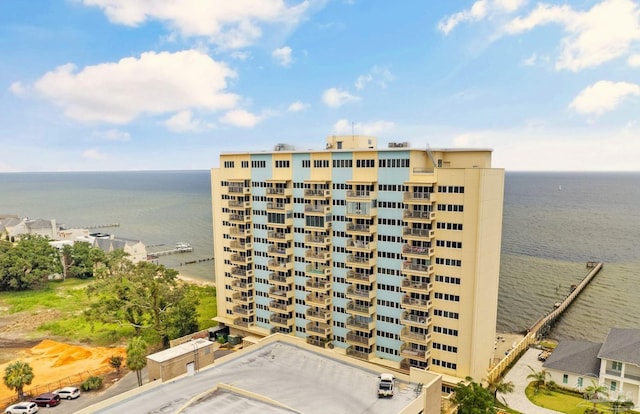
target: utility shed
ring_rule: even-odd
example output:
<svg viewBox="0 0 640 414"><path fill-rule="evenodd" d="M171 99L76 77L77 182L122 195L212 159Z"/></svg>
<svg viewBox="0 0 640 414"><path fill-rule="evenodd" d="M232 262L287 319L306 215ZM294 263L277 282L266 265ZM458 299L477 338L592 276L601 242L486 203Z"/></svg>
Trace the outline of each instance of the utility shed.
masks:
<svg viewBox="0 0 640 414"><path fill-rule="evenodd" d="M149 381L160 379L162 383L184 374L194 375L200 368L210 365L214 362L214 351L215 343L205 339L199 338L147 356L147 365Z"/></svg>

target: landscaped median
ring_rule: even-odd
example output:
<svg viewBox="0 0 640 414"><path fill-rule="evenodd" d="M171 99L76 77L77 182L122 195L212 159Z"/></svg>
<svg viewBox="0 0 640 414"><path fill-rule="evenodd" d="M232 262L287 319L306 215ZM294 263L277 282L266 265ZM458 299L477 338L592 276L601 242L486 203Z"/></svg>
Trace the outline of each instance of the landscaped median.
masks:
<svg viewBox="0 0 640 414"><path fill-rule="evenodd" d="M585 410L593 408L593 403L578 393L557 389L552 390L544 389L536 393L533 381L527 387L525 392L529 400L535 405L562 413L569 414L585 414ZM613 411L610 402L604 403L597 403L596 408L598 412L609 413ZM638 414L638 411L619 411L634 414Z"/></svg>

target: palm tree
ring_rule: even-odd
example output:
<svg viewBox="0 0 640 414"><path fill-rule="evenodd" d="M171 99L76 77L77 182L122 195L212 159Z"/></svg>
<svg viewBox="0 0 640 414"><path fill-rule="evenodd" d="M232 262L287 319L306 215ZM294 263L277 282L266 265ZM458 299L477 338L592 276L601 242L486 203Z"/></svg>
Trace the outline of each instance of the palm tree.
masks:
<svg viewBox="0 0 640 414"><path fill-rule="evenodd" d="M535 393L538 393L540 390L545 388L547 382L547 378L552 375L545 369L539 371L535 371L531 366L528 366L532 373L525 378L533 380L534 384Z"/></svg>
<svg viewBox="0 0 640 414"><path fill-rule="evenodd" d="M591 380L592 384L584 389L584 392L593 403L593 407L590 413L597 413L596 404L601 396L604 397L609 397L608 388L604 384L600 385L595 380Z"/></svg>
<svg viewBox="0 0 640 414"><path fill-rule="evenodd" d="M126 353L126 364L129 369L135 371L137 376L139 386L142 386L142 375L141 371L146 365L146 359L147 343L140 337L133 337L127 346Z"/></svg>
<svg viewBox="0 0 640 414"><path fill-rule="evenodd" d="M503 377L494 377L496 378L486 380L487 384L487 389L492 392L495 403L497 400L497 393L505 394L510 393L514 391L514 386L513 382L509 381L510 382L505 382Z"/></svg>
<svg viewBox="0 0 640 414"><path fill-rule="evenodd" d="M5 368L4 383L10 389L16 390L18 395L18 399L21 400L24 398L24 385L30 385L34 377L33 369L31 367L28 363L21 361L17 361L10 364Z"/></svg>

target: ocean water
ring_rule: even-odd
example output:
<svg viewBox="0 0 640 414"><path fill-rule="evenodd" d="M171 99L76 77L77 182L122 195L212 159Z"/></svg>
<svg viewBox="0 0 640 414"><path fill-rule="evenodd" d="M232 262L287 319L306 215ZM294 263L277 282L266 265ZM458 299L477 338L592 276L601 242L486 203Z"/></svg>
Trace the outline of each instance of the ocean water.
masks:
<svg viewBox="0 0 640 414"><path fill-rule="evenodd" d="M516 173L506 172L498 320L498 331L517 332L525 330L567 294L571 286L586 276L586 261L603 261L604 268L559 321L551 333L556 338L582 338L600 342L611 327L640 327L640 173ZM0 173L0 214L14 214L24 217L54 219L68 227L120 223L118 227L97 230L123 237L142 240L151 251L173 246L176 242L190 242L194 252L160 257L160 263L178 270L186 276L202 280L213 281L213 245L210 180L208 171L165 171L161 172Z"/></svg>

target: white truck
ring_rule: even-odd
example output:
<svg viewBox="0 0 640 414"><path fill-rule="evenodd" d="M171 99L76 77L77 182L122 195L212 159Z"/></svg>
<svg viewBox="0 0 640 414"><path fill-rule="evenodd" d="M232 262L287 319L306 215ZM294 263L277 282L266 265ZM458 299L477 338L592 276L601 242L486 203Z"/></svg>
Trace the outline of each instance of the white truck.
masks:
<svg viewBox="0 0 640 414"><path fill-rule="evenodd" d="M383 373L378 376L378 397L392 397L394 393L394 385L395 379L393 374L388 373Z"/></svg>

